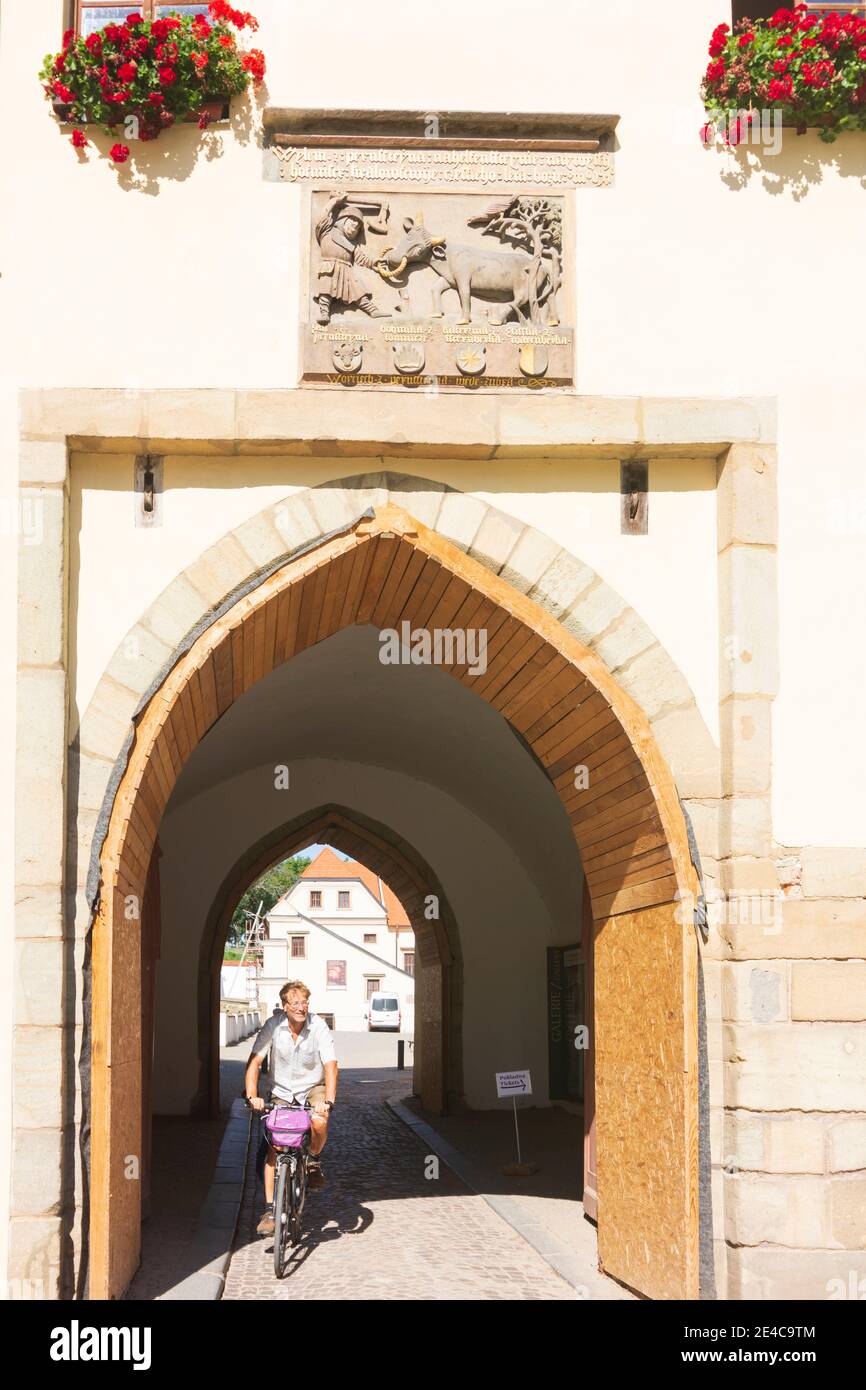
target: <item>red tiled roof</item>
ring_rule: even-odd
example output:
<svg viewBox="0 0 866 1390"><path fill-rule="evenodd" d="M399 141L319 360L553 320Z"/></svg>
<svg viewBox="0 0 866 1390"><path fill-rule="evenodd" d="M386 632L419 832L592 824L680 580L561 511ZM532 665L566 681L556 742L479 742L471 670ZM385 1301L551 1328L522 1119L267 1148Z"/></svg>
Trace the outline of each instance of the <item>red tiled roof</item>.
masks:
<svg viewBox="0 0 866 1390"><path fill-rule="evenodd" d="M386 910L388 926L405 928L411 925L404 908L388 885L364 865L351 859L341 860L331 848L326 846L303 872L301 878L328 879L359 879L377 901L382 902Z"/></svg>

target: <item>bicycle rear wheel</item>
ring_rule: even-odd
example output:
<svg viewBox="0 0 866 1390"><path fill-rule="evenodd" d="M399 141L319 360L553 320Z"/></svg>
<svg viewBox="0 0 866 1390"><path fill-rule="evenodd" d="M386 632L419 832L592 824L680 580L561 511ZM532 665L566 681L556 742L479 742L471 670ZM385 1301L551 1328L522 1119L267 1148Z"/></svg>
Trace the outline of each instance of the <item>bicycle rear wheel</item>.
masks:
<svg viewBox="0 0 866 1390"><path fill-rule="evenodd" d="M293 1178L290 1169L290 1161L286 1159L278 1164L274 1211L275 1217L274 1252L274 1270L277 1278L283 1278L286 1252L290 1236Z"/></svg>

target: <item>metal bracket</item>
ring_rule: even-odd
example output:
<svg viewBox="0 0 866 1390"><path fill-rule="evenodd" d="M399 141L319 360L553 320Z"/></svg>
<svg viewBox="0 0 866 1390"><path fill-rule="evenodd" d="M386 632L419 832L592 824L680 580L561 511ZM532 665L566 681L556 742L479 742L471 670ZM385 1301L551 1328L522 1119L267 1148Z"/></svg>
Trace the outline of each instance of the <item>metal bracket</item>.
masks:
<svg viewBox="0 0 866 1390"><path fill-rule="evenodd" d="M621 498L621 534L644 535L648 533L648 460L631 460L621 462L620 468Z"/></svg>
<svg viewBox="0 0 866 1390"><path fill-rule="evenodd" d="M162 456L144 454L136 457L134 479L135 525L139 527L154 527L162 524L162 515L161 500L163 488L164 461Z"/></svg>

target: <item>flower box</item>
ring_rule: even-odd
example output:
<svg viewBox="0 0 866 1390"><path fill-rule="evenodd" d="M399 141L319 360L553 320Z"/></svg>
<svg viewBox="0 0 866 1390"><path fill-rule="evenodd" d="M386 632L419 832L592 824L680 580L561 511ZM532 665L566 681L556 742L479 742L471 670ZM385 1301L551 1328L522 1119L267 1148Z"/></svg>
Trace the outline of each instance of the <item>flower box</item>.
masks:
<svg viewBox="0 0 866 1390"><path fill-rule="evenodd" d="M230 99L262 84L266 63L260 50L240 48L236 31L259 27L253 15L232 8L225 0L212 0L208 15L170 15L146 21L140 14L129 15L122 24L110 23L83 38L68 29L60 53L47 56L40 75L58 121L65 124L98 126L112 134L132 128L135 140L152 141L174 124L196 121L202 128L228 118ZM128 146L114 145L112 155L120 164L130 158ZM89 144L81 130L73 130L72 143L79 152Z"/></svg>
<svg viewBox="0 0 866 1390"><path fill-rule="evenodd" d="M820 138L828 143L847 130L866 130L866 18L853 12L811 11L805 3L780 9L767 19L737 21L732 32L726 23L716 26L709 45L710 62L700 89L710 124L733 123L736 130L769 109L780 113L782 124L803 133L810 128L817 129Z"/></svg>
<svg viewBox="0 0 866 1390"><path fill-rule="evenodd" d="M230 115L230 101L221 96L204 98L198 111L190 112L184 117L179 119L178 123L199 123L202 111L206 111L211 123L215 123L228 120ZM60 124L74 124L83 126L94 123L89 117L82 115L74 116L72 105L56 99L52 101L52 110ZM110 129L123 124L126 118L119 114Z"/></svg>

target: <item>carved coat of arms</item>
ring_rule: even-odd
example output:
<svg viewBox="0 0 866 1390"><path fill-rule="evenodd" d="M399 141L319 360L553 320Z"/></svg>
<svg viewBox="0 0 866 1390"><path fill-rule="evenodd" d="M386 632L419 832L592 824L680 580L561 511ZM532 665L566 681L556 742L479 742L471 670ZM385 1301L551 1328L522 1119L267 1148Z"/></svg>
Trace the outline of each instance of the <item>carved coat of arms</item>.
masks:
<svg viewBox="0 0 866 1390"><path fill-rule="evenodd" d="M394 364L397 370L404 374L416 374L424 368L425 362L425 353L423 343L419 342L400 342L393 345Z"/></svg>
<svg viewBox="0 0 866 1390"><path fill-rule="evenodd" d="M543 376L547 371L549 363L549 350L544 346L539 344L527 343L520 346L519 357L519 363L521 371L525 376L534 378Z"/></svg>
<svg viewBox="0 0 866 1390"><path fill-rule="evenodd" d="M484 372L486 365L486 347L479 343L467 343L460 348L456 354L455 361L461 373L468 376L478 376Z"/></svg>
<svg viewBox="0 0 866 1390"><path fill-rule="evenodd" d="M358 371L362 363L363 349L361 343L350 341L337 343L333 349L332 358L335 369L341 373L354 373Z"/></svg>

